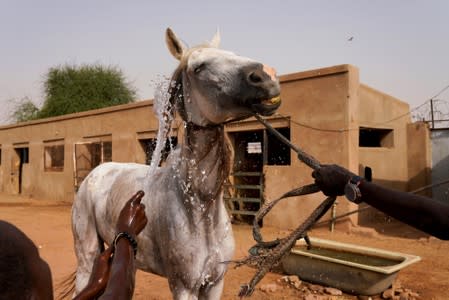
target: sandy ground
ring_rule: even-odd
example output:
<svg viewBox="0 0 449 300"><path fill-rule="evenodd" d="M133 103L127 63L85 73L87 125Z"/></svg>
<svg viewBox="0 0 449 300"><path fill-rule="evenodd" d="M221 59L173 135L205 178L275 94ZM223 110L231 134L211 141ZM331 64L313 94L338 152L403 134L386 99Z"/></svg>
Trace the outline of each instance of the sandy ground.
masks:
<svg viewBox="0 0 449 300"><path fill-rule="evenodd" d="M349 233L338 231L331 233L325 228L313 230L310 235L314 237L318 237L418 255L422 257L421 261L400 271L396 283L419 294L421 299L449 299L449 262L448 258L449 242L437 240L424 235L406 226L394 222L378 225L377 231L364 228L357 228ZM56 284L75 269L76 261L73 249L70 221L70 206L66 204L57 204L40 201L19 201L10 198L5 204L5 196L0 195L0 219L7 220L20 228L37 244L44 259L49 263L53 273L53 279ZM258 286L251 299L304 299L304 293L279 280L283 275L273 273L269 273ZM138 271L134 299L172 299L165 279L151 274ZM225 278L225 286L222 299L238 299L237 294L240 286L251 279L256 270L246 267L236 269L230 268ZM248 248L254 244L251 235L251 227L247 225L233 225L236 242L236 258L240 258L246 255ZM262 232L266 238L283 237L288 233L274 228L264 227ZM341 296L330 296L321 299L357 299L356 296L345 294ZM276 291L262 291L261 287L276 283Z"/></svg>

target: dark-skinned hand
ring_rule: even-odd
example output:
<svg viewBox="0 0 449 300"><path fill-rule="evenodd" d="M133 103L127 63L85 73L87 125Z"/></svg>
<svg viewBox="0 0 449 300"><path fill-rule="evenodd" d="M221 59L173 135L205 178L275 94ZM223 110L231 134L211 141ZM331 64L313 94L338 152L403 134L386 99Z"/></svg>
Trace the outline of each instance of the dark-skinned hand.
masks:
<svg viewBox="0 0 449 300"><path fill-rule="evenodd" d="M126 232L135 237L140 233L148 222L147 218L145 214L145 205L141 204L141 200L144 195L144 191L139 191L131 197L127 202L121 211L117 222L116 229L117 232Z"/></svg>
<svg viewBox="0 0 449 300"><path fill-rule="evenodd" d="M355 174L342 167L338 165L332 164L334 165L323 165L319 168L313 171L312 176L315 180L315 182L321 190L326 196L339 196L344 195L345 186L349 181Z"/></svg>
<svg viewBox="0 0 449 300"><path fill-rule="evenodd" d="M104 251L99 255L96 258L94 262L92 272L89 281L88 285L92 287L98 294L102 294L104 291L107 285L109 277L113 252L113 247L110 247Z"/></svg>

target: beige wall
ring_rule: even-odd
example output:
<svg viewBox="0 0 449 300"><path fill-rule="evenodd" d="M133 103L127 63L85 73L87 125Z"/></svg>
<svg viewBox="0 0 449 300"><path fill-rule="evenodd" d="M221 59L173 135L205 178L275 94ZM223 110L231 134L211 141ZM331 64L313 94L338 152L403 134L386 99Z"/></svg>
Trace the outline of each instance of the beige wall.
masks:
<svg viewBox="0 0 449 300"><path fill-rule="evenodd" d="M336 163L353 170L358 166L357 144L351 141L358 138L358 134L348 129L357 128L358 86L358 72L357 68L347 65L333 67L281 76L282 90L281 96L284 101L280 109L281 114L291 119L291 139L293 143L312 155L322 163ZM289 190L312 182L311 169L296 159L296 155L292 153L292 166L288 168L284 167L265 166L265 200L272 200ZM282 228L294 228L308 216L313 209L326 197L320 193L314 195L288 199L278 204L265 219L265 224ZM340 196L338 207L339 213L345 212L355 206ZM285 211L289 212L287 217Z"/></svg>
<svg viewBox="0 0 449 300"><path fill-rule="evenodd" d="M360 84L359 89L359 127L387 130L392 130L387 143L381 147L359 147L359 174L363 176L363 171L364 167L370 167L372 170L372 176L373 182L390 188L407 191L409 175L408 165L409 161L408 156L408 142L407 125L411 123L409 112L409 105L403 102L398 99L370 87L364 84ZM385 219L385 215L374 208L370 208L359 215L358 223L364 225L374 221ZM426 168L422 165L416 165L416 168Z"/></svg>
<svg viewBox="0 0 449 300"><path fill-rule="evenodd" d="M29 146L29 164L25 164L22 173L22 194L33 197L55 200L71 201L74 194L74 176L73 153L75 143L100 140L106 136L112 140L112 160L122 162L145 162L145 155L138 141L138 132L157 131L157 122L153 116L151 100L81 113L35 121L8 126L0 127L0 139L2 146L2 159L1 170L2 174L11 174L11 161L15 155L14 148L18 146ZM64 168L62 172L52 171L44 171L44 145L46 141L55 141L59 140L65 145ZM15 194L16 190L11 182L10 176L2 176L2 186L5 192Z"/></svg>
<svg viewBox="0 0 449 300"><path fill-rule="evenodd" d="M359 82L359 71L355 66L341 65L281 76L281 96L283 102L277 114L269 118L274 127L290 127L291 141L324 164L333 163L341 165L358 174L362 165L373 168L374 182L404 190L428 181L428 174L424 170L430 166L430 155L422 158L420 149L431 151L424 145L430 141L426 127L410 125L409 105ZM2 151L2 163L0 167L0 190L14 194L10 173L15 146L25 145L29 146L30 164L25 166L23 172L23 194L39 198L72 201L74 192L74 177L73 154L75 143L98 140L106 137L112 141L112 161L145 163L145 154L139 142L141 138L154 138L158 127L157 120L153 113L151 100L136 103L9 126L0 127L0 144ZM264 197L267 202L273 200L291 189L313 182L311 175L312 170L296 158L296 154L291 152L291 166L264 166ZM320 192L313 195L283 200L265 219L264 224L287 229L296 228L325 197ZM372 128L393 129L394 143L393 147L359 148L359 126ZM54 141L62 138L65 146L64 172L45 172L43 164L43 149L45 141ZM264 127L253 119L227 124L227 132L260 129ZM342 214L358 208L343 197L338 198L337 214ZM355 214L340 223L337 227L360 223L359 215Z"/></svg>
<svg viewBox="0 0 449 300"><path fill-rule="evenodd" d="M361 167L370 166L373 171L373 180L380 184L406 191L409 186L408 181L413 174L429 167L429 161L425 159L413 160L409 159L408 148L428 143L429 139L422 128L418 133L407 132L407 128L410 123L409 108L408 104L359 82L359 72L357 68L349 65L344 65L282 76L282 97L285 101L281 107L280 113L290 118L292 142L314 156L323 164L332 163L342 165L357 174L363 175ZM269 201L275 199L290 189L313 182L310 169L292 156L292 167L265 166L264 170L265 174L265 199ZM325 197L319 193L314 195L284 201L277 205L265 219L265 224L285 228L296 228ZM359 146L359 127L386 129L392 129L394 145L388 148L384 147L369 148ZM337 215L357 209L357 205L351 203L343 197L338 197ZM348 226L347 220L351 225L360 223L359 214L353 214L337 226ZM428 181L429 173L421 174L420 182ZM368 212L363 217L370 217ZM329 218L329 214L322 219Z"/></svg>
<svg viewBox="0 0 449 300"><path fill-rule="evenodd" d="M364 127L384 129L389 129L393 130L393 147L380 147L376 148L362 147L359 148L359 164L362 166L370 166L373 171L373 181L383 184L392 188L403 190L407 190L408 173L407 144L407 124L410 123L409 108L408 104L365 85L361 84L360 87L359 124Z"/></svg>

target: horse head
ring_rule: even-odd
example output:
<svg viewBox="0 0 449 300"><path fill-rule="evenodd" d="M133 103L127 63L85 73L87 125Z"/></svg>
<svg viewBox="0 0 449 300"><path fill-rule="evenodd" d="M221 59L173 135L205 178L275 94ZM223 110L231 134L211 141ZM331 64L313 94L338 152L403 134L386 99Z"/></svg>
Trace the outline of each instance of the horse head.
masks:
<svg viewBox="0 0 449 300"><path fill-rule="evenodd" d="M171 54L180 62L172 77L171 101L176 107L184 121L200 126L211 126L238 119L250 117L256 113L264 115L272 115L281 104L280 95L280 85L274 69L251 59L239 56L229 51L218 49L220 38L218 32L209 43L189 48L168 28L166 32L166 42Z"/></svg>

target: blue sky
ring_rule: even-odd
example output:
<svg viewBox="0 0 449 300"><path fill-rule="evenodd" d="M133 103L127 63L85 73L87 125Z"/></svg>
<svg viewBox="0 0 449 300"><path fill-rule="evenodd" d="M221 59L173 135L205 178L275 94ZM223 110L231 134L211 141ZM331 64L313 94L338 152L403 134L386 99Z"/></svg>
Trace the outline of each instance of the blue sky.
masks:
<svg viewBox="0 0 449 300"><path fill-rule="evenodd" d="M235 0L219 1L114 1L110 1L0 0L0 106L0 123L4 123L12 107L11 100L29 97L38 105L43 101L42 86L44 75L49 68L66 63L73 64L96 63L118 66L137 90L139 99L153 98L153 83L162 75L169 75L177 64L167 51L164 40L165 29L169 26L184 40L191 45L210 39L218 26L222 36L222 48L262 61L276 68L282 74L346 63L359 67L362 82L410 103L411 107L420 105L449 84L449 1L380 0L374 1L353 0L281 1L239 1ZM449 100L449 90L445 90L438 99ZM347 41L353 35L353 41Z"/></svg>

